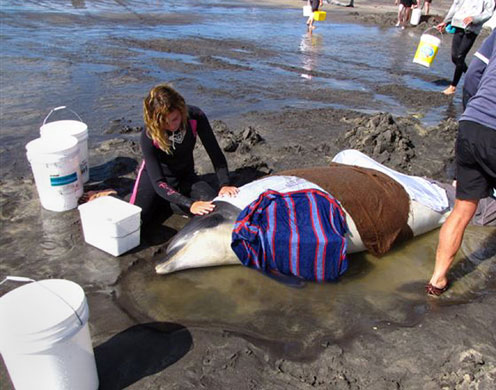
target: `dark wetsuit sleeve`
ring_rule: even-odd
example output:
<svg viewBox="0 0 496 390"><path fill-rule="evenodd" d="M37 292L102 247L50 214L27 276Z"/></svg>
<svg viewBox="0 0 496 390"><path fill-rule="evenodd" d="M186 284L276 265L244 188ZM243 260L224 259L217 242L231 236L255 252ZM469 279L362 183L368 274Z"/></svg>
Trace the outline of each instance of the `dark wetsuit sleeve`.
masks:
<svg viewBox="0 0 496 390"><path fill-rule="evenodd" d="M217 175L220 187L229 185L229 176L227 162L225 157L217 141L212 129L206 116L202 111L197 118L198 121L197 130L198 135L213 164L215 171Z"/></svg>
<svg viewBox="0 0 496 390"><path fill-rule="evenodd" d="M179 182L165 164L161 164L159 157L160 153L166 153L153 145L153 141L147 136L144 130L141 135L141 146L145 161L145 166L151 182L156 193L161 197L168 201L185 207L189 209L193 203L192 199L188 198L177 191Z"/></svg>

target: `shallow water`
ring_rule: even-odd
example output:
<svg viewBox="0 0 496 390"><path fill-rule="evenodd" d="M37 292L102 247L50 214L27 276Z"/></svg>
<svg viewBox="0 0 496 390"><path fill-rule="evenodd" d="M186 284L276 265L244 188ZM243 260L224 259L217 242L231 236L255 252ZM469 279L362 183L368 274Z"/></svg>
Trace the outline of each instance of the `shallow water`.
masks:
<svg viewBox="0 0 496 390"><path fill-rule="evenodd" d="M190 103L201 106L213 120L257 110L276 110L285 107L323 107L350 108L366 112L389 111L400 116L417 109L404 106L395 99L376 92L374 88L378 83L405 86L419 92L440 90L435 80L445 80L453 71L449 58L449 43L444 44L433 67L429 69L413 64L412 59L419 37L419 32L332 22L319 23L313 35L306 34L301 9L286 9L253 7L248 2L212 0L181 2L150 0L140 1L84 0L62 1L13 1L1 0L0 6L2 21L2 76L0 149L3 160L16 160L16 170L27 172L28 166L19 148L38 135L39 127L51 108L65 104L76 111L89 126L90 145L105 138L104 131L112 120L122 118L141 126L141 100L152 85L162 81L171 81L185 96ZM428 108L422 114L425 122L433 124L454 113L441 106ZM364 94L362 99L355 99L355 91ZM51 120L61 119L55 115Z"/></svg>
<svg viewBox="0 0 496 390"><path fill-rule="evenodd" d="M305 283L303 288L289 287L250 269L240 266L228 266L184 271L168 275L154 275L152 262L142 263L123 275L120 281L120 291L118 301L127 311L138 318L149 318L159 321L170 321L189 326L216 327L242 334L262 343L267 343L300 357L306 355L318 342L342 340L361 332L384 326L414 326L421 320L425 312L440 305L467 302L481 294L495 291L494 278L496 267L496 229L470 226L452 272L452 287L441 299L428 298L422 290L432 271L438 235L438 231L431 232L400 246L381 258L365 253L350 256L350 270L336 283Z"/></svg>

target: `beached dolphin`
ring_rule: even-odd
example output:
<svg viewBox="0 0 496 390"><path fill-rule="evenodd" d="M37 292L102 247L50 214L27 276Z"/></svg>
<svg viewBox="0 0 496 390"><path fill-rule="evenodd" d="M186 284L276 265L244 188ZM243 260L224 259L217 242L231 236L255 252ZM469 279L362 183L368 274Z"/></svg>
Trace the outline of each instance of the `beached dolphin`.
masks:
<svg viewBox="0 0 496 390"><path fill-rule="evenodd" d="M233 264L241 264L232 250L230 244L233 227L237 217L242 210L228 202L218 201L214 201L216 206L213 212L206 215L198 216L194 216L185 226L182 230L177 233L168 245L165 258L155 267L158 274L166 274L184 269Z"/></svg>
<svg viewBox="0 0 496 390"><path fill-rule="evenodd" d="M294 191L309 188L315 188L326 191L327 189L302 178L306 176L314 178L319 175L319 169L294 170L299 177L291 176L272 176L258 180L241 187L239 195L235 198L216 198L214 202L216 206L215 210L207 215L193 217L185 226L171 241L167 249L164 259L157 264L155 269L158 274L166 274L185 269L235 264L241 264L231 247L231 241L232 231L236 220L241 210L253 201L263 192L270 189L280 192ZM443 190L423 179L400 174L390 169L392 175L396 174L395 180L406 180L402 185L408 187L407 202L407 216L405 213L405 221L412 237L432 230L438 227L443 223L450 211L444 203ZM372 249L364 243L354 220L343 206L348 227L347 240L347 253L353 253ZM356 151L347 151L347 155L339 154L335 157L341 156L341 164L351 161L355 165L373 166L387 174L389 169ZM362 207L360 197L365 200L370 194L358 191L352 197L356 198ZM388 200L390 204L381 204L379 208L386 208L393 207L392 203L397 203L394 193ZM372 221L373 224L382 225L385 221ZM422 203L415 199L423 196ZM438 211L434 210L437 200ZM430 198L424 195L430 192ZM371 236L375 236L376 232L372 232ZM385 252L378 249L378 253ZM326 172L324 167L321 172Z"/></svg>
<svg viewBox="0 0 496 390"><path fill-rule="evenodd" d="M220 201L215 201L216 209L208 215L193 217L186 225L171 241L167 249L165 258L156 265L155 269L158 274L167 274L184 269L241 264L235 253L231 250L231 235L237 217L242 210L226 202ZM412 201L410 217L408 222L412 229L414 236L430 231L440 226L444 222L445 217L431 210L417 202ZM346 233L347 243L347 253L354 253L366 250L354 223L345 209L346 221L350 232Z"/></svg>

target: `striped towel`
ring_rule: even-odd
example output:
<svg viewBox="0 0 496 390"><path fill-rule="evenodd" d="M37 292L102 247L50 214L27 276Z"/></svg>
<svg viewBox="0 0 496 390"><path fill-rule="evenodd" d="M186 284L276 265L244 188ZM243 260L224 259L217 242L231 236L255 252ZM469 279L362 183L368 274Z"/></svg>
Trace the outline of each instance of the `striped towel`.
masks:
<svg viewBox="0 0 496 390"><path fill-rule="evenodd" d="M347 270L348 265L346 255L346 240L344 236L347 230L344 212L335 198L325 192L314 189L307 189L293 192L281 193L271 190L266 191L240 213L233 230L231 246L243 265L266 272L273 270L283 274L296 276L307 280L326 281L335 280Z"/></svg>

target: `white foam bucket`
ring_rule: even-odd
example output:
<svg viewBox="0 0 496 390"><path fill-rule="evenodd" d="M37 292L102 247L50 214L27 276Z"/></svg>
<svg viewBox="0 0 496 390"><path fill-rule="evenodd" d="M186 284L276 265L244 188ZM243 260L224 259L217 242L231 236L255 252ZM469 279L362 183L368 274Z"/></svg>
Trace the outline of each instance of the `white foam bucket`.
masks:
<svg viewBox="0 0 496 390"><path fill-rule="evenodd" d="M45 209L53 211L65 211L77 207L77 202L83 193L83 187L80 174L78 141L74 136L64 135L65 136L48 137L38 138L29 142L26 146L27 158L31 165L41 204Z"/></svg>
<svg viewBox="0 0 496 390"><path fill-rule="evenodd" d="M76 137L78 141L79 154L81 175L82 175L82 182L86 183L89 179L88 144L88 127L81 119L79 115L65 106L62 106L52 109L45 119L40 129L40 133L41 137L50 136L70 135ZM53 112L63 109L67 109L77 116L78 120L62 120L46 123L47 120Z"/></svg>
<svg viewBox="0 0 496 390"><path fill-rule="evenodd" d="M16 390L48 389L53 390L90 390L97 389L99 384L95 360L88 325L89 310L83 289L77 284L71 281L59 279L52 279L26 284L7 293L0 298L0 350L11 379Z"/></svg>
<svg viewBox="0 0 496 390"><path fill-rule="evenodd" d="M419 24L421 18L422 12L420 8L416 8L412 10L412 12L410 20L410 24L415 26Z"/></svg>
<svg viewBox="0 0 496 390"><path fill-rule="evenodd" d="M312 9L311 5L306 5L304 6L303 7L303 16L308 17L312 14Z"/></svg>

